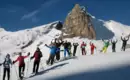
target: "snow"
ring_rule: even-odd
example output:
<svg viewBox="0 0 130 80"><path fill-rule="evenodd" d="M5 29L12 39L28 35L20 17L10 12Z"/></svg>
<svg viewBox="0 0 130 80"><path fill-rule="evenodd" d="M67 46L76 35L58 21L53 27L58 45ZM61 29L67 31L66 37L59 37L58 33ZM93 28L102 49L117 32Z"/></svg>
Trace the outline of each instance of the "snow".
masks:
<svg viewBox="0 0 130 80"><path fill-rule="evenodd" d="M130 54L126 53L125 55L122 53L116 53L112 54L100 54L92 56L78 56L78 58L74 59L72 59L58 63L57 63L50 67L45 68L45 69L38 74L38 75L31 78L28 80L53 80L51 79L56 80L63 80L65 79L70 80L72 79L68 76L76 75L77 74L89 72L94 72L106 70L118 68L123 67L129 65L130 57L129 59L130 55ZM73 77L74 80L78 80L80 79L85 80L87 80L82 78L83 74L82 76L79 76L78 79L76 79L78 77L74 76ZM86 77L87 79L92 80L96 80L94 79L90 79ZM119 78L123 78L120 76L122 75L118 76ZM108 78L113 80L115 79L112 78ZM84 76L88 76L86 75L84 74ZM108 76L110 75L109 73ZM93 76L92 74L91 76Z"/></svg>
<svg viewBox="0 0 130 80"><path fill-rule="evenodd" d="M120 37L121 35L125 35L126 36L130 34L130 26L124 25L118 22L111 20L110 21L106 21L105 24L106 27L114 33L116 37Z"/></svg>
<svg viewBox="0 0 130 80"><path fill-rule="evenodd" d="M55 80L64 80L62 79L73 80L71 79L80 80L78 79L86 80L88 77L88 80L103 80L107 78L109 78L106 80L123 80L125 79L122 78L127 77L125 80L129 80L128 73L127 75L128 70L130 72L129 68L130 56L129 51L130 53L130 49L127 49L126 52L121 52L121 48L122 42L120 39L120 35L121 37L123 32L125 34L123 35L128 35L130 31L128 26L126 26L120 23L113 21L105 21L96 19L93 19L95 27L96 32L97 30L97 35L98 39L96 40L89 40L85 38L79 38L79 37L64 39L73 43L74 42L78 42L80 45L83 41L88 44L87 45L86 49L87 51L87 55L82 57L80 47L78 47L77 52L77 56L76 58L72 58L67 60L56 63L55 64L51 66L47 66L45 63L48 58L50 50L46 47L43 45L48 44L50 44L50 42L61 34L61 31L60 31L54 28L58 22L58 21L48 24L40 26L30 29L21 30L16 32L12 32L6 31L4 30L0 32L0 62L3 62L4 58L7 53L11 54L11 57L14 61L17 57L18 56L13 54L19 52L25 53L22 55L26 55L29 51L30 52L32 56L38 46L40 48L43 54L43 58L41 60L39 72L41 72L37 75L27 79L28 80ZM108 48L108 50L106 54L100 53L100 49L101 50L103 46L103 41L102 43L101 39L113 39L118 39L117 47L116 49L117 53L112 53L111 48L111 44ZM27 67L25 68L25 76L27 77L32 73L33 61L34 60L30 61L28 57L25 61L26 61L26 67L27 65L28 66L28 70L27 72ZM11 67L11 79L13 80L17 80L18 70L18 63L17 63ZM95 44L97 48L95 51L95 55L90 55L90 47L89 45L90 41L94 43ZM3 73L3 67L0 67L0 73ZM2 74L0 74L0 80L2 80ZM61 52L61 56L63 59L63 52ZM122 71L126 72L123 76ZM25 46L27 46L25 48L21 49L21 48ZM61 50L63 50L63 46L62 45ZM115 79L111 77L113 77L114 74ZM130 44L130 41L127 43ZM32 43L29 42L33 41L32 42ZM119 69L119 71L116 70ZM73 52L73 47L72 50ZM109 72L108 74L106 73ZM117 74L118 76L115 75ZM100 76L95 76L98 75ZM123 71L122 70L123 67Z"/></svg>

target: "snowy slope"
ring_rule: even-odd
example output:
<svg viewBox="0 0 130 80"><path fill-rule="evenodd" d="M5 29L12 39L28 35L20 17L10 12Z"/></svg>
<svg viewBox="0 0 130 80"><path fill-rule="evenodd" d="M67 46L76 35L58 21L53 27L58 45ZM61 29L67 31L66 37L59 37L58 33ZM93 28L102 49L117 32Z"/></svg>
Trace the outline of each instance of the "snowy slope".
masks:
<svg viewBox="0 0 130 80"><path fill-rule="evenodd" d="M92 22L94 26L96 33L97 40L100 40L101 38L104 39L108 39L113 38L114 35L116 37L119 38L122 36L128 36L130 33L130 26L125 25L118 22L112 20L108 21L100 20L101 19L96 19L96 18L92 16Z"/></svg>
<svg viewBox="0 0 130 80"><path fill-rule="evenodd" d="M12 32L6 31L2 29L1 28L0 37L0 49L1 53L5 54L10 53L18 52L23 51L21 50L27 47L37 40L38 38L46 34L52 30L52 28L54 28L58 22L54 22L52 23L38 27L31 29L21 30L16 32Z"/></svg>
<svg viewBox="0 0 130 80"><path fill-rule="evenodd" d="M94 17L92 17L91 21L92 19L92 23L96 32L96 38L97 40L104 39L109 39L113 37L114 35L115 34L104 25L106 23L102 21L103 20L97 19Z"/></svg>
<svg viewBox="0 0 130 80"><path fill-rule="evenodd" d="M127 52L123 53L125 54L121 53L107 54L100 54L92 56L78 56L77 58L73 58L69 60L64 61L57 63L56 63L52 66L46 67L45 65L44 70L41 70L39 74L35 76L33 76L28 80L80 80L80 79L84 80L88 79L89 80L116 80L124 80L125 77L125 80L129 80L130 79L129 74L130 68L130 54ZM123 70L120 70L124 68L127 68Z"/></svg>
<svg viewBox="0 0 130 80"><path fill-rule="evenodd" d="M130 33L130 26L124 25L118 22L111 20L109 21L104 22L105 24L104 25L116 35L114 36L120 37L122 35L129 35Z"/></svg>

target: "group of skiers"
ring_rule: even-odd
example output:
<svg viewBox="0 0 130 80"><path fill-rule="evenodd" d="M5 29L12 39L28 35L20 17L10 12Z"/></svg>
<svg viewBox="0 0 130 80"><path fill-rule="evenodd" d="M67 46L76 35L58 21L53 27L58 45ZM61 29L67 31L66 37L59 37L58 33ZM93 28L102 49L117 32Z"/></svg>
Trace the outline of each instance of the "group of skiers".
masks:
<svg viewBox="0 0 130 80"><path fill-rule="evenodd" d="M9 54L6 55L4 62L0 64L0 66L3 65L4 69L3 80L5 80L6 72L7 74L8 80L10 80L10 66L11 66L17 62L19 62L18 69L19 75L19 79L22 80L24 76L25 67L25 63L24 59L29 57L30 55L30 53L29 53L25 56L24 57L20 51L19 55L16 60L12 61ZM39 66L40 60L42 56L42 53L38 47L34 54L30 59L31 60L34 58L33 72L33 73L37 74L35 73L38 73Z"/></svg>
<svg viewBox="0 0 130 80"><path fill-rule="evenodd" d="M62 39L58 39L56 38L53 43L52 40L50 45L45 44L46 47L50 48L50 52L48 60L46 62L47 65L53 65L53 64L55 60L59 61L60 59L60 52L63 51L64 51L64 58L66 58L66 54L68 54L69 57L76 56L77 47L80 45L77 43L70 44L72 43L67 41L68 40L64 41ZM20 51L18 58L16 60L12 61L9 54L7 54L3 63L0 63L0 67L2 64L4 68L3 80L5 80L6 72L7 74L8 80L10 80L10 66L11 66L17 62L19 62L19 66L18 70L19 72L19 76L20 80L22 80L24 76L25 67L25 63L24 59L29 57L30 56L30 52L25 56L24 57ZM32 73L37 74L38 72L40 62L43 55L42 54L42 53L38 47L37 47L36 51L35 51L33 56L30 57L30 59L31 61L34 57L34 61ZM119 41L115 40L102 40L104 44L103 48L102 48L101 52L105 53L107 52L107 48L108 48L111 42L112 45L112 52L116 52L116 43ZM84 42L82 42L82 44L80 46L82 53L82 55L86 55L87 52L86 49L87 44ZM121 36L121 39L123 42L121 50L125 51L127 43L128 39L129 41L129 37L127 38L122 38ZM94 43L90 42L89 44L91 53L92 56L94 53L94 49L96 49L96 45L95 47ZM64 50L61 50L61 46L65 47L64 48ZM73 52L71 52L71 49L73 45Z"/></svg>
<svg viewBox="0 0 130 80"><path fill-rule="evenodd" d="M102 40L104 42L104 46L102 50L100 51L106 53L107 51L108 46L109 48L110 42L112 45L112 52L116 52L116 42L117 44L118 40L106 40L108 41ZM121 51L125 51L127 43L127 41L128 41L130 36L129 36L122 38L121 36L122 44Z"/></svg>
<svg viewBox="0 0 130 80"><path fill-rule="evenodd" d="M45 62L48 64L49 64L53 65L55 57L58 62L60 59L60 52L63 51L63 50L60 49L61 45L65 46L64 47L64 58L65 56L66 58L66 54L67 52L70 57L72 55L71 51L71 47L72 47L71 43L66 41L65 42L60 39L58 39L56 38L53 43L52 40L50 45L45 44L46 47L50 48L50 55L47 61ZM76 51L75 49L74 53L75 52L73 55L75 55Z"/></svg>

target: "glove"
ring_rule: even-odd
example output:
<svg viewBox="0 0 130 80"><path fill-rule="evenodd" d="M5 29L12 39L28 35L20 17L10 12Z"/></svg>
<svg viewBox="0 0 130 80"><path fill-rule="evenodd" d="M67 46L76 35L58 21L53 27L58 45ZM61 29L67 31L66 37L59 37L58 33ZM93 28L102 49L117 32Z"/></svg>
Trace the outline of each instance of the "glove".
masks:
<svg viewBox="0 0 130 80"><path fill-rule="evenodd" d="M34 59L32 58L34 57L30 57L30 60Z"/></svg>
<svg viewBox="0 0 130 80"><path fill-rule="evenodd" d="M15 62L16 61L13 61L13 65Z"/></svg>
<svg viewBox="0 0 130 80"><path fill-rule="evenodd" d="M29 52L27 56L31 55L30 54L30 52Z"/></svg>
<svg viewBox="0 0 130 80"><path fill-rule="evenodd" d="M47 44L44 45L47 46Z"/></svg>

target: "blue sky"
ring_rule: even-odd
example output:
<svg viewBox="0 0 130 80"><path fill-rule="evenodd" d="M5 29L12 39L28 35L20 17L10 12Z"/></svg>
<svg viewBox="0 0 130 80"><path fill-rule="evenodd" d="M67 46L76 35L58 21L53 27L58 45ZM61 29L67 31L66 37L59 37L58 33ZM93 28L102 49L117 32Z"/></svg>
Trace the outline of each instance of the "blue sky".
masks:
<svg viewBox="0 0 130 80"><path fill-rule="evenodd" d="M59 20L64 21L66 16L67 16L68 12L73 8L74 4L78 3L79 4L83 6L87 7L87 11L97 18L97 19L110 20L114 20L122 23L128 25L130 25L130 1L128 0L0 0L0 26L6 29L6 30L13 31L29 28L30 28L41 25L49 23L55 21Z"/></svg>

